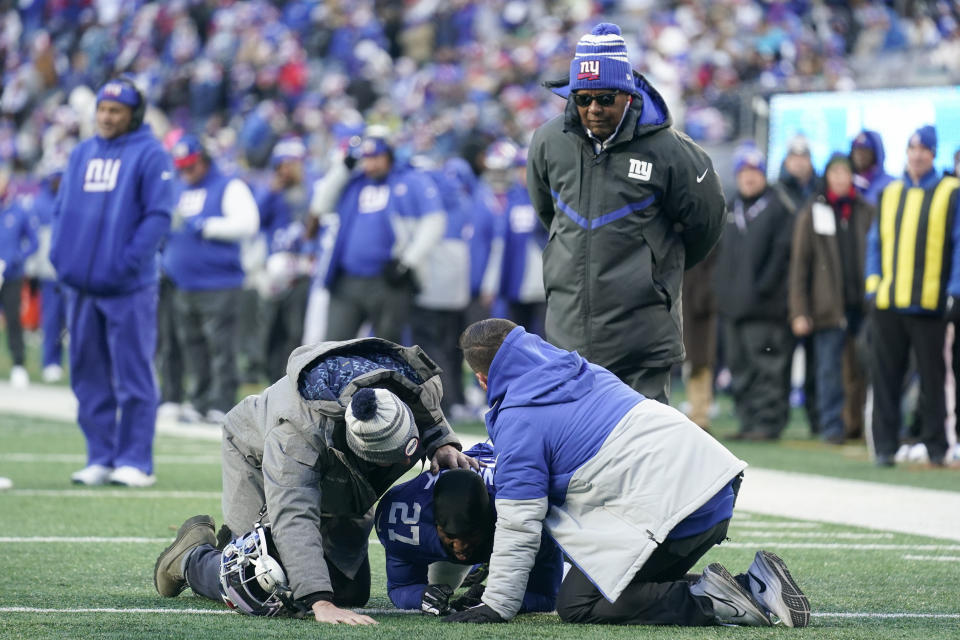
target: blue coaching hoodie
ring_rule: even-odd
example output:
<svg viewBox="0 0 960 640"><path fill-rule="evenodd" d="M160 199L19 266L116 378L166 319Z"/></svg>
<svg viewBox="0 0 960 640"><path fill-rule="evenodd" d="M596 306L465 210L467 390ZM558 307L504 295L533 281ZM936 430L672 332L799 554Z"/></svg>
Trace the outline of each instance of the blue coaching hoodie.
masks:
<svg viewBox="0 0 960 640"><path fill-rule="evenodd" d="M11 280L21 277L24 271L24 261L37 249L38 241L34 221L27 208L18 200L0 212L0 260L4 261L5 266L1 274L4 280Z"/></svg>
<svg viewBox="0 0 960 640"><path fill-rule="evenodd" d="M173 169L171 159L146 124L138 129L109 140L95 136L79 144L71 154L58 194L50 258L60 281L81 291L104 296L127 294L157 281L157 250L170 227L171 213L174 206Z"/></svg>

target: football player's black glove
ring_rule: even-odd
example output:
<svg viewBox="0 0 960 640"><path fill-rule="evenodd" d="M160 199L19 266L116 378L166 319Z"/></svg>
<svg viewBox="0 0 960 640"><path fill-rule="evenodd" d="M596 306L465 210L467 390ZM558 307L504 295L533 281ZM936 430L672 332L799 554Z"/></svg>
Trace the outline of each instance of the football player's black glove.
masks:
<svg viewBox="0 0 960 640"><path fill-rule="evenodd" d="M482 604L456 613L454 613L442 619L443 622L474 623L499 623L506 622L499 614L487 605Z"/></svg>
<svg viewBox="0 0 960 640"><path fill-rule="evenodd" d="M453 595L453 590L449 585L443 584L434 584L427 587L423 596L420 607L423 612L437 616L441 616L446 614L450 611L449 604L449 598Z"/></svg>
<svg viewBox="0 0 960 640"><path fill-rule="evenodd" d="M450 602L450 609L457 611L461 611L478 605L482 603L481 599L485 589L485 585L481 584L474 584L461 596Z"/></svg>

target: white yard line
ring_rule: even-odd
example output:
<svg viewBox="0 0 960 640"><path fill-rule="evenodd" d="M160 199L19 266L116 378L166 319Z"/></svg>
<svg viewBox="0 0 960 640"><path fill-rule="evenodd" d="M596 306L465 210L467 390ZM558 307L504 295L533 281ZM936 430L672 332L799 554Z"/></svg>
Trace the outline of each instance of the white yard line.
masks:
<svg viewBox="0 0 960 640"><path fill-rule="evenodd" d="M45 454L23 453L0 453L0 462L29 463L72 463L81 465L87 463L87 457L82 454ZM220 455L188 455L158 455L154 456L155 463L164 464L209 465L221 465L221 459Z"/></svg>
<svg viewBox="0 0 960 640"><path fill-rule="evenodd" d="M867 544L845 543L783 542L775 538L771 539L746 542L722 542L721 548L755 549L759 547L774 549L809 549L832 550L875 551L960 551L960 545L923 545L901 544Z"/></svg>
<svg viewBox="0 0 960 640"><path fill-rule="evenodd" d="M881 539L892 539L896 535L892 533L868 533L846 532L811 532L760 530L739 531L736 527L736 514L731 529L730 535L735 538L742 537L768 537L782 539L788 538L799 539L847 539L858 540ZM780 523L767 523L777 527Z"/></svg>
<svg viewBox="0 0 960 640"><path fill-rule="evenodd" d="M174 537L160 538L134 537L85 537L67 536L63 537L43 536L38 536L34 537L0 537L0 544L15 543L91 543L101 544L106 543L136 543L134 544L147 543L153 544L160 543L169 543Z"/></svg>
<svg viewBox="0 0 960 640"><path fill-rule="evenodd" d="M75 489L53 490L31 489L15 489L7 491L0 495L9 496L53 497L92 498L162 499L220 498L222 493L214 491L159 491L131 488L126 489Z"/></svg>
<svg viewBox="0 0 960 640"><path fill-rule="evenodd" d="M960 562L960 556L937 556L915 555L904 555L903 559L907 560L922 561L951 562Z"/></svg>
<svg viewBox="0 0 960 640"><path fill-rule="evenodd" d="M152 608L46 608L24 607L0 607L0 613L57 614L115 613L122 614L138 613L155 614L207 615L243 615L227 609ZM960 619L960 614L946 613L873 612L814 612L810 615L815 618L849 618L872 619ZM353 611L368 615L416 615L421 613L415 610L403 610L384 608L360 608Z"/></svg>

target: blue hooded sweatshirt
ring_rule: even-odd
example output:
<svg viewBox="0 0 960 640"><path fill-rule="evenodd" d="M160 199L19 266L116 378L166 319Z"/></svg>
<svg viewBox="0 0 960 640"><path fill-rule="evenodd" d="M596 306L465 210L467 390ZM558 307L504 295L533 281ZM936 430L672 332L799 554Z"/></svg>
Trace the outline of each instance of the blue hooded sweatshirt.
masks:
<svg viewBox="0 0 960 640"><path fill-rule="evenodd" d="M576 353L557 348L518 326L507 336L492 362L488 378L488 401L492 409L486 416L486 425L497 454L495 481L498 490L497 497L515 500L531 500L547 497L550 504L559 506L565 502L567 487L574 472L594 456L623 417L640 402L652 402L622 382L606 369L588 362ZM668 538L681 538L699 534L732 515L734 496L731 482L672 529Z"/></svg>
<svg viewBox="0 0 960 640"><path fill-rule="evenodd" d="M878 132L863 129L857 136L851 146L851 154L855 145L862 145L871 148L876 160L874 165L862 172L855 174L853 178L854 185L858 191L868 203L875 207L878 205L880 195L883 189L895 178L884 171L885 153L882 138Z"/></svg>
<svg viewBox="0 0 960 640"><path fill-rule="evenodd" d="M11 280L21 277L24 271L24 260L36 251L38 244L35 221L26 207L18 200L0 212L0 258L5 264L2 274L3 280Z"/></svg>
<svg viewBox="0 0 960 640"><path fill-rule="evenodd" d="M50 256L60 281L83 292L104 296L125 295L156 282L158 275L158 247L170 228L171 212L174 206L173 169L171 159L146 124L135 131L110 139L95 136L79 144L71 154L58 194Z"/></svg>

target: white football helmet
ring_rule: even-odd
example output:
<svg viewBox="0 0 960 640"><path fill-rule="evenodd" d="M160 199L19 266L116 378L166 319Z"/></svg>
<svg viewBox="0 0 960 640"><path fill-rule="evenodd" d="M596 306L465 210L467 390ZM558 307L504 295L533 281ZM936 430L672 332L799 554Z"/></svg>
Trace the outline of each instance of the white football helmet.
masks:
<svg viewBox="0 0 960 640"><path fill-rule="evenodd" d="M257 522L252 531L231 541L222 551L220 573L220 590L224 601L229 607L249 615L274 617L282 612L292 600L286 575L278 557L271 556L272 539L269 530Z"/></svg>

